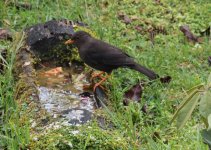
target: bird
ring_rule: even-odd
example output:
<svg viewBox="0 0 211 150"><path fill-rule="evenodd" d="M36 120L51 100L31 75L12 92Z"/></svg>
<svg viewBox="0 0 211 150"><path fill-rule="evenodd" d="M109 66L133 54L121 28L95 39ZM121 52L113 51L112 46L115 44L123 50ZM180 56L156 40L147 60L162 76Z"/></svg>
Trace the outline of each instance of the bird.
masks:
<svg viewBox="0 0 211 150"><path fill-rule="evenodd" d="M102 72L99 75L105 72L108 74L105 78L102 78L102 79L99 83L95 84L94 89L107 79L112 71L115 69L120 68L129 68L137 71L143 74L149 78L150 80L154 80L158 78L160 76L153 71L141 65L134 61L134 58L133 58L124 52L119 48L103 41L95 38L93 37L88 33L84 31L76 31L69 40L64 43L67 44L74 44L77 48L79 52L79 55L83 62L92 68L93 68Z"/></svg>

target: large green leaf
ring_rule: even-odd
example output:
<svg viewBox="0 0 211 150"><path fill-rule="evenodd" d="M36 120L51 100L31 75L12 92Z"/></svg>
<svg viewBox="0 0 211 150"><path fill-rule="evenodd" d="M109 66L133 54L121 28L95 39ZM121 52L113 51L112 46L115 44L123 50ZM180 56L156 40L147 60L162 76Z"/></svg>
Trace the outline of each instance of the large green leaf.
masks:
<svg viewBox="0 0 211 150"><path fill-rule="evenodd" d="M177 118L177 124L176 124L178 129L182 128L190 117L193 111L197 104L200 97L200 93L199 92L195 94L191 99L179 112Z"/></svg>
<svg viewBox="0 0 211 150"><path fill-rule="evenodd" d="M201 132L203 138L206 143L210 146L211 146L211 130L203 129Z"/></svg>
<svg viewBox="0 0 211 150"><path fill-rule="evenodd" d="M179 113L183 108L184 107L189 103L192 99L199 91L199 89L193 89L195 90L191 90L193 91L188 95L186 97L180 104L178 107L178 108L174 115L172 121L171 119L171 123L176 119Z"/></svg>
<svg viewBox="0 0 211 150"><path fill-rule="evenodd" d="M207 90L208 91L205 91L201 98L199 106L199 110L201 114L204 118L208 118L208 117L211 113L211 91Z"/></svg>

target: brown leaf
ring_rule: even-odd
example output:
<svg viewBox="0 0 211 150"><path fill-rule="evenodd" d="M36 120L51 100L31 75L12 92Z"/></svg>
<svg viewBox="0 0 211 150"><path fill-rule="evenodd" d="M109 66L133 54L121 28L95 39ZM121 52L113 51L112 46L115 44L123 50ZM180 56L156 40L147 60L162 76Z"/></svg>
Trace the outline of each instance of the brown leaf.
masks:
<svg viewBox="0 0 211 150"><path fill-rule="evenodd" d="M12 35L10 31L6 29L0 29L0 39L7 40L12 40Z"/></svg>
<svg viewBox="0 0 211 150"><path fill-rule="evenodd" d="M57 67L55 68L54 68L45 72L44 75L45 76L56 76L62 73L63 72L62 67Z"/></svg>
<svg viewBox="0 0 211 150"><path fill-rule="evenodd" d="M118 15L118 19L120 19L123 23L127 24L126 25L131 23L132 21L132 19L131 19L126 15L121 12L119 12Z"/></svg>
<svg viewBox="0 0 211 150"><path fill-rule="evenodd" d="M132 88L125 92L124 97L123 103L126 107L128 105L130 101L134 101L139 102L141 101L141 97L143 92L143 86L139 83L135 85L132 87Z"/></svg>
<svg viewBox="0 0 211 150"><path fill-rule="evenodd" d="M184 33L185 37L189 40L188 41L195 43L201 43L201 39L199 38L191 32L189 26L187 25L182 25L184 26L180 26L180 30Z"/></svg>
<svg viewBox="0 0 211 150"><path fill-rule="evenodd" d="M171 76L166 76L161 78L160 79L161 83L170 83L171 79L172 79Z"/></svg>

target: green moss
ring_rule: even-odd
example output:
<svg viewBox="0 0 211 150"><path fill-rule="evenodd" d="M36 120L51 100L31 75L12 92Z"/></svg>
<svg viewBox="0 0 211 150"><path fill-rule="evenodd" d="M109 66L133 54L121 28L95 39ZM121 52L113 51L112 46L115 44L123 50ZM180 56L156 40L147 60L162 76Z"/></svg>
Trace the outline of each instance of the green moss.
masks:
<svg viewBox="0 0 211 150"><path fill-rule="evenodd" d="M36 136L36 140L31 140L31 142L29 146L30 149L49 149L53 150L70 149L80 150L84 149L93 150L93 149L98 150L119 150L117 149L127 150L129 147L128 141L119 133L115 131L104 130L98 127L92 127L83 126L79 127L70 127L62 128L58 130L53 130L46 134Z"/></svg>

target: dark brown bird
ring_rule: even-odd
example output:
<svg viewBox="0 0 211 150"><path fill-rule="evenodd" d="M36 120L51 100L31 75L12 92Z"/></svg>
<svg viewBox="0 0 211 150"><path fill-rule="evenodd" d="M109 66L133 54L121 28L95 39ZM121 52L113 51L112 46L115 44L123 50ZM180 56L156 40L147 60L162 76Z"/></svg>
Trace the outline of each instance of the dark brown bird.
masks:
<svg viewBox="0 0 211 150"><path fill-rule="evenodd" d="M66 41L65 44L72 44L72 43L78 48L80 57L86 64L95 69L98 70L109 73L113 72L111 71L120 67L126 67L138 71L146 76L151 80L156 79L159 77L156 73L149 69L135 62L132 57L125 53L120 49L107 43L100 40L94 38L89 34L86 32L82 31L78 31L73 34L71 40Z"/></svg>

